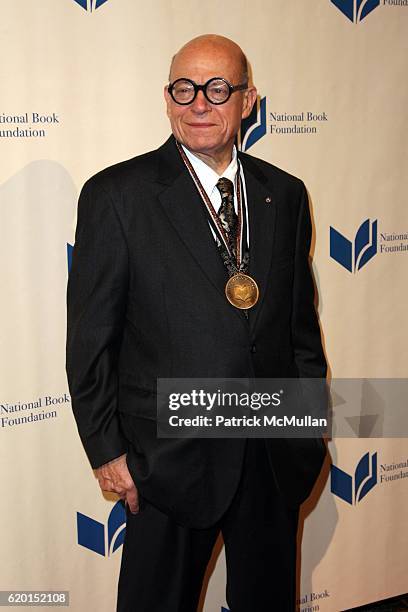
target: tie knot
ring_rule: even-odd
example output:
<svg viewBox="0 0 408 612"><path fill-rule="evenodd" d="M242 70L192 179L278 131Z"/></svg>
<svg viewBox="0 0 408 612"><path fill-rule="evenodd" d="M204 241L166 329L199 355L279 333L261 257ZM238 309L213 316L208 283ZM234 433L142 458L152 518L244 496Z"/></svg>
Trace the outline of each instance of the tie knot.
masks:
<svg viewBox="0 0 408 612"><path fill-rule="evenodd" d="M220 192L222 199L224 199L227 197L232 197L234 192L234 187L232 181L225 177L221 177L218 181L216 185L216 186Z"/></svg>

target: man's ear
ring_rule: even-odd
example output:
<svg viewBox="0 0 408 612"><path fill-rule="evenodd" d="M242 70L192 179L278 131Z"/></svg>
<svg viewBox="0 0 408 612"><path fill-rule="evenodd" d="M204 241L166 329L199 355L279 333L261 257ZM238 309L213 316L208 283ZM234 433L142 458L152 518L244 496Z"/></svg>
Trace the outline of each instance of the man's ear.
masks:
<svg viewBox="0 0 408 612"><path fill-rule="evenodd" d="M168 91L168 87L169 86L165 85L163 90L165 102L166 102L166 109L167 115L168 117L170 112L169 110L169 106L171 98L169 93Z"/></svg>
<svg viewBox="0 0 408 612"><path fill-rule="evenodd" d="M244 100L242 114L242 119L247 118L250 114L255 103L257 99L257 89L254 87L249 87L244 93Z"/></svg>

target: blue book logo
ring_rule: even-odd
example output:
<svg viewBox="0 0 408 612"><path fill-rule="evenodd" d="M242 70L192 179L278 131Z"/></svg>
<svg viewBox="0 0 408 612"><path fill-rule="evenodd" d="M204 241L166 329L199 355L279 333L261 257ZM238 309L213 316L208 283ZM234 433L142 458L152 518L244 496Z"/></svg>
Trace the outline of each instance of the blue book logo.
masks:
<svg viewBox="0 0 408 612"><path fill-rule="evenodd" d="M72 244L67 243L67 256L68 272L70 272L72 264L72 260L73 248L74 248Z"/></svg>
<svg viewBox="0 0 408 612"><path fill-rule="evenodd" d="M126 512L122 501L118 501L113 507L109 515L106 525L95 520L77 511L77 530L78 544L90 550L103 556L109 556L123 544L126 526Z"/></svg>
<svg viewBox="0 0 408 612"><path fill-rule="evenodd" d="M348 19L354 23L358 23L363 20L366 16L379 6L381 0L330 0Z"/></svg>
<svg viewBox="0 0 408 612"><path fill-rule="evenodd" d="M256 103L255 103L250 115L246 119L242 120L238 142L238 148L242 151L246 151L266 134L266 97L260 98L259 95Z"/></svg>
<svg viewBox="0 0 408 612"><path fill-rule="evenodd" d="M377 452L371 456L371 462L369 453L366 453L360 460L354 472L354 478L350 475L334 465L331 466L331 492L348 503L354 505L361 501L367 494L377 483Z"/></svg>
<svg viewBox="0 0 408 612"><path fill-rule="evenodd" d="M377 252L377 219L370 224L369 218L362 223L357 232L353 243L330 225L330 257L331 257L350 272L355 272L361 269Z"/></svg>
<svg viewBox="0 0 408 612"><path fill-rule="evenodd" d="M108 0L73 0L78 4L84 9L90 12L94 11L107 1Z"/></svg>

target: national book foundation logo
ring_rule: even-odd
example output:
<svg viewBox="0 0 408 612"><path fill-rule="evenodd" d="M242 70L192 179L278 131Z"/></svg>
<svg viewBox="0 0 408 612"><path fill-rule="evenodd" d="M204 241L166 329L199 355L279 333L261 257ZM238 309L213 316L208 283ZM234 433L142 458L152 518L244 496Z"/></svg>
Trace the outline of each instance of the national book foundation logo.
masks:
<svg viewBox="0 0 408 612"><path fill-rule="evenodd" d="M377 453L370 454L366 453L360 459L356 467L353 476L334 465L331 466L331 492L335 495L351 505L357 505L377 483L378 478L377 473Z"/></svg>
<svg viewBox="0 0 408 612"><path fill-rule="evenodd" d="M377 220L370 222L370 219L366 219L357 230L354 241L349 240L338 231L334 227L330 226L330 257L336 261L350 272L356 272L371 260L377 252Z"/></svg>
<svg viewBox="0 0 408 612"><path fill-rule="evenodd" d="M361 502L368 493L376 486L388 486L402 487L408 486L408 456L398 457L393 456L386 460L382 460L378 464L377 451L371 454L367 451L359 460L353 474L349 474L333 464L331 467L331 491L333 494L354 507Z"/></svg>
<svg viewBox="0 0 408 612"><path fill-rule="evenodd" d="M90 517L77 511L77 532L78 544L94 552L103 556L109 556L119 548L123 544L126 526L126 513L123 502L118 501L113 507L110 513L106 524L101 523Z"/></svg>
<svg viewBox="0 0 408 612"><path fill-rule="evenodd" d="M68 243L67 244L67 258L68 272L70 272L72 264L72 259L74 246Z"/></svg>
<svg viewBox="0 0 408 612"><path fill-rule="evenodd" d="M351 273L357 272L364 266L378 253L379 255L398 254L408 254L408 232L405 225L402 231L398 228L392 231L378 230L378 225L377 220L371 221L367 218L359 227L353 241L341 234L338 230L331 226L329 239L330 247L330 257Z"/></svg>
<svg viewBox="0 0 408 612"><path fill-rule="evenodd" d="M92 12L97 9L107 1L108 0L73 0L84 9L89 12Z"/></svg>
<svg viewBox="0 0 408 612"><path fill-rule="evenodd" d="M326 111L319 109L314 109L306 108L293 111L279 109L267 110L267 100L266 96L258 96L257 100L249 116L241 122L240 130L237 140L237 146L239 150L245 152L264 137L268 134L273 137L282 136L296 137L301 136L318 134L325 124L329 122L329 117Z"/></svg>
<svg viewBox="0 0 408 612"><path fill-rule="evenodd" d="M238 142L239 149L244 152L261 139L267 133L266 110L266 97L261 97L259 95L257 101L248 117L241 122L241 127Z"/></svg>
<svg viewBox="0 0 408 612"><path fill-rule="evenodd" d="M349 20L356 24L363 20L366 17L375 9L380 5L380 0L331 0L332 4L334 4Z"/></svg>

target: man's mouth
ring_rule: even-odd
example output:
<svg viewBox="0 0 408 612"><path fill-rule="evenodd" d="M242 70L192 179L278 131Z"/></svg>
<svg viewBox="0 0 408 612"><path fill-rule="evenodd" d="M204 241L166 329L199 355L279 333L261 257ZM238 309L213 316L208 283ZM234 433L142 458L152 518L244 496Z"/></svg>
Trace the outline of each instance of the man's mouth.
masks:
<svg viewBox="0 0 408 612"><path fill-rule="evenodd" d="M213 127L216 125L212 123L205 123L201 122L199 123L190 123L186 124L190 127L197 128L208 128Z"/></svg>

